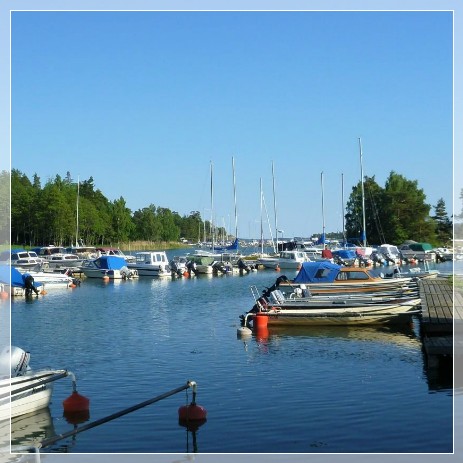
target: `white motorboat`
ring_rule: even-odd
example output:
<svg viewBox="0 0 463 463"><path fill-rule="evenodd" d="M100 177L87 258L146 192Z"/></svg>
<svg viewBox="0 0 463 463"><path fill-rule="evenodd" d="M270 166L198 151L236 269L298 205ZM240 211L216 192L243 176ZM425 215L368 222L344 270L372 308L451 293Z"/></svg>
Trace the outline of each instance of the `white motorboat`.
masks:
<svg viewBox="0 0 463 463"><path fill-rule="evenodd" d="M105 255L121 257L128 263L134 263L135 261L135 256L128 254L123 253L119 248L107 247L100 247L95 249L98 254L98 256Z"/></svg>
<svg viewBox="0 0 463 463"><path fill-rule="evenodd" d="M36 252L32 251L28 251L23 249L17 249L9 251L5 251L0 254L0 264L11 265L18 268L31 269L37 269L41 268L43 264L43 260L38 256Z"/></svg>
<svg viewBox="0 0 463 463"><path fill-rule="evenodd" d="M58 246L43 246L38 251L38 256L42 259L44 264L44 268L77 268L82 264L83 258L74 253L69 253L64 247Z"/></svg>
<svg viewBox="0 0 463 463"><path fill-rule="evenodd" d="M54 381L69 376L75 381L73 373L63 369L50 369L32 370L29 365L30 354L17 347L6 347L0 354L0 421L6 420L42 409L48 406L51 399Z"/></svg>
<svg viewBox="0 0 463 463"><path fill-rule="evenodd" d="M139 276L160 277L170 277L172 273L170 268L168 259L165 251L143 251L135 253L135 262L129 262L127 265L130 270L135 270Z"/></svg>
<svg viewBox="0 0 463 463"><path fill-rule="evenodd" d="M85 261L80 268L81 272L88 278L106 278L114 280L115 279L130 279L138 277L138 273L136 269L129 269L126 261L122 257L112 256L106 256L104 255L97 258Z"/></svg>
<svg viewBox="0 0 463 463"><path fill-rule="evenodd" d="M280 251L279 255L275 257L262 257L257 260L258 264L262 265L266 268L274 269L278 268L283 269L297 270L301 268L303 262L309 261L309 259L305 253L305 252L298 250L291 250L287 251Z"/></svg>
<svg viewBox="0 0 463 463"><path fill-rule="evenodd" d="M66 273L61 273L49 271L32 271L21 269L19 269L21 273L25 276L30 275L33 279L33 285L43 285L43 289L46 291L53 289L58 289L74 287L80 285L80 280L77 279L71 276Z"/></svg>

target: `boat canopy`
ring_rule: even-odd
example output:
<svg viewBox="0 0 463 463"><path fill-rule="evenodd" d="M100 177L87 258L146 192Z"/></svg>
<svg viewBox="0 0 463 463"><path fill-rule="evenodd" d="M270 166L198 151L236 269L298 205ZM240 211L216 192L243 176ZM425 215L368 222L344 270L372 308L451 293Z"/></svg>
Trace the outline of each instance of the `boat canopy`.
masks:
<svg viewBox="0 0 463 463"><path fill-rule="evenodd" d="M423 242L419 243L413 243L409 244L410 249L414 251L422 252L431 251L433 248L431 244Z"/></svg>
<svg viewBox="0 0 463 463"><path fill-rule="evenodd" d="M340 265L332 263L328 261L318 261L314 262L303 262L301 268L299 272L293 281L295 283L303 284L304 283L322 283L333 282L341 269Z"/></svg>
<svg viewBox="0 0 463 463"><path fill-rule="evenodd" d="M127 266L127 261L123 258L118 256L114 256L102 255L94 261L96 267L100 269L111 270L119 270L122 268Z"/></svg>

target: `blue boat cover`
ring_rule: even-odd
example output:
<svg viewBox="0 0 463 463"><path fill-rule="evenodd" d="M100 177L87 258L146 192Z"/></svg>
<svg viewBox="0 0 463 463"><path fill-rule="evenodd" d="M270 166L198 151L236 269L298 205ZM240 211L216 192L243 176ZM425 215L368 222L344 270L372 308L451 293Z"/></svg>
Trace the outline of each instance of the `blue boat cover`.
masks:
<svg viewBox="0 0 463 463"><path fill-rule="evenodd" d="M340 265L332 263L328 261L318 261L314 262L304 262L299 272L293 281L295 283L324 283L333 282L338 274L341 267Z"/></svg>
<svg viewBox="0 0 463 463"><path fill-rule="evenodd" d="M21 274L15 267L11 267L7 265L0 265L0 281L13 287L18 287L25 288L25 278L28 274L27 273ZM37 287L42 286L42 283L34 282L34 286ZM9 273L11 268L11 274Z"/></svg>
<svg viewBox="0 0 463 463"><path fill-rule="evenodd" d="M231 245L227 246L214 246L213 250L216 251L220 252L229 251L233 251L238 249L239 241L237 237L234 242Z"/></svg>
<svg viewBox="0 0 463 463"><path fill-rule="evenodd" d="M341 258L342 259L354 259L357 257L356 252L355 250L349 249L342 249L334 251L333 250L332 254Z"/></svg>
<svg viewBox="0 0 463 463"><path fill-rule="evenodd" d="M127 266L126 260L124 258L117 256L111 256L103 255L98 258L94 261L96 266L101 269L110 270L119 270L123 267Z"/></svg>

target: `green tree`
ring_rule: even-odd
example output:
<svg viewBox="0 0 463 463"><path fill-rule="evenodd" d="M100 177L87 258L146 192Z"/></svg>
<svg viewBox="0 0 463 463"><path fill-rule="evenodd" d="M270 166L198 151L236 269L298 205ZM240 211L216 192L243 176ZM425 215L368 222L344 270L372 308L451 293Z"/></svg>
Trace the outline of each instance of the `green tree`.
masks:
<svg viewBox="0 0 463 463"><path fill-rule="evenodd" d="M134 223L135 227L135 233L136 239L142 240L153 241L160 240L161 234L161 225L158 219L156 211L156 207L152 203L151 205L135 212L133 218Z"/></svg>
<svg viewBox="0 0 463 463"><path fill-rule="evenodd" d="M370 177L365 176L364 180L365 202L365 212L366 238L369 243L380 243L384 242L384 236L381 224L383 219L382 214L382 205L384 197L384 191L377 183L374 176ZM360 182L352 188L351 194L346 205L345 225L347 239L353 241L361 241L363 226L362 186Z"/></svg>
<svg viewBox="0 0 463 463"><path fill-rule="evenodd" d="M434 208L435 210L435 215L432 217L436 224L436 232L438 243L445 246L450 245L452 239L453 231L453 224L447 213L446 208L445 201L441 197Z"/></svg>
<svg viewBox="0 0 463 463"><path fill-rule="evenodd" d="M9 243L10 231L10 173L6 171L2 171L0 174L0 244L4 244Z"/></svg>
<svg viewBox="0 0 463 463"><path fill-rule="evenodd" d="M132 218L130 209L126 207L126 203L123 197L120 198L111 203L110 210L111 215L112 219L113 232L112 237L118 242L127 241L132 232L133 226Z"/></svg>
<svg viewBox="0 0 463 463"><path fill-rule="evenodd" d="M435 243L436 239L435 230L435 223L429 216L431 206L425 203L426 197L423 190L419 188L417 180L409 180L401 175L392 171L386 181L384 190L385 196L383 205L385 214L389 221L385 224L385 233L386 239L392 243L400 244L406 240L414 240Z"/></svg>

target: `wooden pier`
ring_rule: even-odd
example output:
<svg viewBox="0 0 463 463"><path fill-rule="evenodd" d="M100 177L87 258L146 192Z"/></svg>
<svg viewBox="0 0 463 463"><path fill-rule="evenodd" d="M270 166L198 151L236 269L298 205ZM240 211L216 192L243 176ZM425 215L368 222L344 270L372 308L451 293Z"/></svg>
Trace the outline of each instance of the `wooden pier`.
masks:
<svg viewBox="0 0 463 463"><path fill-rule="evenodd" d="M455 286L455 291L451 279L438 277L438 278L420 280L419 286L422 305L421 334L428 367L434 368L439 366L443 358L449 358L453 357L454 347L454 324L459 326L463 321L463 287Z"/></svg>

